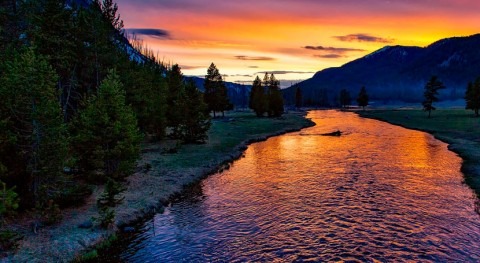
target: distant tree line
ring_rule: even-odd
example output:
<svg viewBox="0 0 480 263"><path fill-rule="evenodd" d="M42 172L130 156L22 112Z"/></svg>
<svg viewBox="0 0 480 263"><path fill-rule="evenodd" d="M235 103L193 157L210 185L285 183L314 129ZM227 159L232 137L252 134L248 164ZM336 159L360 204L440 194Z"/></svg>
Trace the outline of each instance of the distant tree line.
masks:
<svg viewBox="0 0 480 263"><path fill-rule="evenodd" d="M278 117L282 115L284 111L284 104L283 97L282 93L280 89L280 82L275 78L274 74L265 73L263 81L257 76L252 85L251 94L250 92L249 108L253 110L258 117L262 117L266 113L268 117Z"/></svg>
<svg viewBox="0 0 480 263"><path fill-rule="evenodd" d="M225 89L214 68L208 72L205 82L208 91L204 96L192 82L186 82L178 65L168 66L156 60L155 56L138 41L129 42L123 34L123 23L117 13L118 6L111 0L95 0L88 6L66 5L68 1L48 0L15 0L0 2L0 105L0 187L0 217L12 213L14 209L24 210L34 208L41 218L56 218L48 213L58 213L58 209L82 202L91 191L89 185L110 180L120 181L133 172L140 150L140 142L146 138L157 140L169 136L187 143L205 142L210 124L210 111L224 111L232 107L224 96Z"/></svg>

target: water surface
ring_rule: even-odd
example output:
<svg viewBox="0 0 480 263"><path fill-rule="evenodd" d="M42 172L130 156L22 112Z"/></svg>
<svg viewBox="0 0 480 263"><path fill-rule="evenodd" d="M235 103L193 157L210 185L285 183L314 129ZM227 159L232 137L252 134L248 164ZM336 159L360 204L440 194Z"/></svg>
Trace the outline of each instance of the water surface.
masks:
<svg viewBox="0 0 480 263"><path fill-rule="evenodd" d="M460 172L461 160L457 155L447 150L447 145L422 132L409 130L374 120L360 118L356 114L333 111L314 111L308 115L317 125L299 132L277 137L251 145L245 153L245 157L235 162L230 170L209 177L161 214L143 224L140 233L130 237L130 242L119 256L125 262L232 262L257 261L266 262L319 261L387 261L392 262L413 261L480 261L480 216L475 213L473 192L463 183L463 176ZM337 130L345 133L340 137L327 137L320 134Z"/></svg>

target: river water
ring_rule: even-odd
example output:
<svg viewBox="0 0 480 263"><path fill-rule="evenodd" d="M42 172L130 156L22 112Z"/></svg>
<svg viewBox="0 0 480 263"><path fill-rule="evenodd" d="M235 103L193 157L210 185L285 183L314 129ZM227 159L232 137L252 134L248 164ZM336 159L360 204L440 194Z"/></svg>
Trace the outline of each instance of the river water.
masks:
<svg viewBox="0 0 480 263"><path fill-rule="evenodd" d="M235 162L230 170L211 176L166 209L165 213L156 215L141 226L140 232L128 238L128 243L116 257L127 262L243 262L247 261L276 262L312 261L385 262L423 261L428 262L480 262L480 217L475 211L475 198L472 190L465 185L460 170L462 159L447 149L447 145L422 132L413 131L374 120L360 118L356 114L334 111L313 111L308 114L317 126L251 145L245 152L245 157ZM320 134L340 130L345 133L339 137L320 136Z"/></svg>

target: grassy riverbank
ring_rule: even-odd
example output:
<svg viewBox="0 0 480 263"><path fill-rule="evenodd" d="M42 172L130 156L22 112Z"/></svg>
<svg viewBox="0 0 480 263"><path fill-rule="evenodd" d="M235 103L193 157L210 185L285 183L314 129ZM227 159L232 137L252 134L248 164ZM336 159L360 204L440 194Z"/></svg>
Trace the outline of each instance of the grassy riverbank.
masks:
<svg viewBox="0 0 480 263"><path fill-rule="evenodd" d="M167 204L170 198L181 193L185 186L197 182L208 175L225 168L234 160L241 157L248 144L254 142L264 140L271 136L277 135L314 125L311 121L305 118L305 113L291 112L280 118L257 118L251 113L232 113L221 119L215 119L209 132L209 139L206 144L190 145L180 145L173 141L165 141L154 144L145 144L142 148L142 156L138 163L136 173L128 178L124 202L116 207L116 229L104 230L97 228L79 228L79 225L99 215L95 205L95 200L103 190L99 187L89 199L84 206L64 212L64 220L58 225L40 229L37 234L33 234L28 225L16 226L16 230L24 233L25 237L16 253L3 260L19 262L67 262L113 234L134 222L157 211L161 211L163 205Z"/></svg>
<svg viewBox="0 0 480 263"><path fill-rule="evenodd" d="M429 119L424 111L418 110L384 110L358 111L358 114L363 117L377 119L408 128L424 131L432 134L437 138L449 144L449 149L460 155L464 161L462 169L465 175L465 180L467 184L475 190L476 194L480 197L480 118L475 118L471 111L456 109L449 109L447 110L437 110L432 112L432 117Z"/></svg>

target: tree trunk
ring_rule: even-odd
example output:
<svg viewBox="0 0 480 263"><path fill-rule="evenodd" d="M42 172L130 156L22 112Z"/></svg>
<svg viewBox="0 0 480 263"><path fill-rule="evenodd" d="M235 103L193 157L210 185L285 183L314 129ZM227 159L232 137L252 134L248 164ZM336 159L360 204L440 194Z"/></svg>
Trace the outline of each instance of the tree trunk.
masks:
<svg viewBox="0 0 480 263"><path fill-rule="evenodd" d="M215 119L216 117L216 113L214 109L213 114Z"/></svg>
<svg viewBox="0 0 480 263"><path fill-rule="evenodd" d="M431 116L431 110L430 108L428 118L432 117Z"/></svg>

